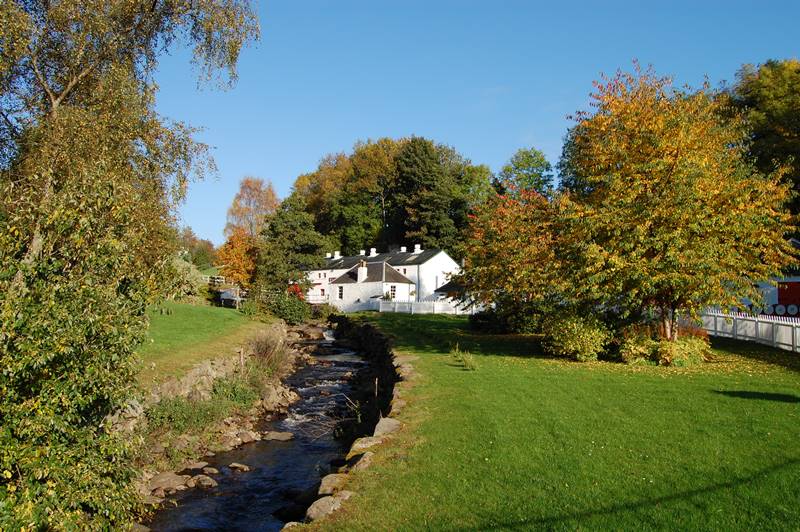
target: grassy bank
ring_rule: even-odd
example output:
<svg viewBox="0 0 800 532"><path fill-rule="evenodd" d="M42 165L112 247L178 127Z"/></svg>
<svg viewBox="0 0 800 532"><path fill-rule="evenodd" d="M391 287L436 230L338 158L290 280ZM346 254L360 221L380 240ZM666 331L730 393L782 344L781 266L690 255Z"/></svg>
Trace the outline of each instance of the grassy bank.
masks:
<svg viewBox="0 0 800 532"><path fill-rule="evenodd" d="M199 362L219 356L232 354L236 348L254 334L261 324L245 316L234 309L170 302L166 302L149 310L150 322L147 339L138 352L142 360L143 365L140 377L141 384L149 384L167 377L179 375Z"/></svg>
<svg viewBox="0 0 800 532"><path fill-rule="evenodd" d="M716 361L696 368L632 367L610 363L576 363L544 357L533 338L470 334L463 318L383 314L368 316L396 338L396 352L420 356L414 364L421 376L411 393L410 405L399 418L408 426L392 443L376 452L376 466L356 476L350 488L359 493L340 514L316 526L323 529L390 530L539 529L795 529L800 521L800 367L797 356L751 344L729 341L715 343ZM448 354L452 343L472 353L477 370L467 371Z"/></svg>

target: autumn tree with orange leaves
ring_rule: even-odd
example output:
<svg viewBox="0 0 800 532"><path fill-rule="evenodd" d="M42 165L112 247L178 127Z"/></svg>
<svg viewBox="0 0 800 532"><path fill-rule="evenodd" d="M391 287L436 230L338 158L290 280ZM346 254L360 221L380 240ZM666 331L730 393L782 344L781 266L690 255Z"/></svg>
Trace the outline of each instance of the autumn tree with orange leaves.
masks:
<svg viewBox="0 0 800 532"><path fill-rule="evenodd" d="M272 183L259 178L251 177L245 177L240 183L240 188L233 201L227 213L227 223L225 229L226 236L231 237L238 227L243 230L254 239L259 235L267 216L275 213L280 202L274 190Z"/></svg>
<svg viewBox="0 0 800 532"><path fill-rule="evenodd" d="M249 288L254 279L256 268L256 261L258 254L257 240L251 236L244 227L235 226L227 240L219 249L217 253L218 260L221 264L221 272L228 281L235 283L244 288Z"/></svg>
<svg viewBox="0 0 800 532"><path fill-rule="evenodd" d="M707 306L739 306L743 298L761 301L756 283L777 276L796 259L787 237L796 222L783 208L791 190L781 182L781 168L767 175L759 172L748 155L748 131L740 115L730 113L727 99L706 86L697 91L674 87L671 80L637 68L634 73L621 73L597 83L592 98L593 112L578 112L560 168L569 168L568 185L550 201L535 195L526 201L502 196L479 212L473 220L471 239L466 243L467 265L464 281L484 302L491 303L501 297L544 298L556 291L559 301L581 305L584 311L610 313L627 322L654 318L659 321L661 338L676 340L678 318L696 318Z"/></svg>

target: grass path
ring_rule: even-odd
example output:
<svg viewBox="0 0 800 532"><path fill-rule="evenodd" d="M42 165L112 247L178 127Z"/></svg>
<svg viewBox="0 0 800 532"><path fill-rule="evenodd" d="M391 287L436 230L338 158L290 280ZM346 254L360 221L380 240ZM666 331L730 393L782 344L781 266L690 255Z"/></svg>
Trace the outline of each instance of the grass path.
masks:
<svg viewBox="0 0 800 532"><path fill-rule="evenodd" d="M534 340L524 337L498 337L470 334L463 318L385 314L368 316L396 338L396 352L419 355L415 366L422 376L412 391L410 405L399 418L408 426L392 443L376 452L376 466L355 476L350 487L358 493L337 516L313 527L330 530L445 530L612 529L797 530L800 525L800 366L797 356L750 344L729 341L715 343L716 361L698 368L631 367L610 363L581 364L542 357ZM454 342L472 352L479 369L466 372L447 355Z"/></svg>
<svg viewBox="0 0 800 532"><path fill-rule="evenodd" d="M238 346L249 338L262 325L233 309L168 302L160 305L173 313L161 314L155 308L149 311L151 321L147 339L138 352L144 364L138 380L143 384L150 384L170 376L178 375L203 360L233 353Z"/></svg>

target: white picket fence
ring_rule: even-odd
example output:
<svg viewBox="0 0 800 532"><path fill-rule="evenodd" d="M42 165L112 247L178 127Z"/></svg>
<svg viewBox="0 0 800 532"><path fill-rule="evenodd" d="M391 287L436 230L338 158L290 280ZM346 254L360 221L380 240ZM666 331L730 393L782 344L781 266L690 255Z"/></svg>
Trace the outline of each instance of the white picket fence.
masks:
<svg viewBox="0 0 800 532"><path fill-rule="evenodd" d="M436 301L402 302L394 301L376 300L378 301L372 301L373 309L379 312L387 312L417 314L441 314L464 315L474 314L476 310L475 306L464 307L448 300Z"/></svg>
<svg viewBox="0 0 800 532"><path fill-rule="evenodd" d="M758 315L734 312L728 313L710 311L702 314L702 326L710 335L755 342L794 352L800 351L800 318L793 317L766 315Z"/></svg>

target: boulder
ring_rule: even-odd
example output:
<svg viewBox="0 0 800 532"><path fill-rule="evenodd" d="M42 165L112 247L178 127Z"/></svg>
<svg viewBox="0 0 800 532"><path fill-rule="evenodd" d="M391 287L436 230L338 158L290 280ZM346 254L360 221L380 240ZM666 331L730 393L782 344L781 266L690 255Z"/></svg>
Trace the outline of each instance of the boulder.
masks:
<svg viewBox="0 0 800 532"><path fill-rule="evenodd" d="M332 495L342 490L342 487L346 484L348 476L345 474L340 473L338 474L330 474L322 478L321 484L317 494L321 495Z"/></svg>
<svg viewBox="0 0 800 532"><path fill-rule="evenodd" d="M350 468L351 471L359 471L364 470L371 466L374 453L370 451L368 451L363 454L358 456L353 464Z"/></svg>
<svg viewBox="0 0 800 532"><path fill-rule="evenodd" d="M284 441L288 441L294 438L292 432L286 432L268 431L264 433L263 438L265 440Z"/></svg>
<svg viewBox="0 0 800 532"><path fill-rule="evenodd" d="M179 486L183 486L189 477L176 474L172 472L164 472L159 474L158 474L151 478L148 485L151 493L158 489L165 490L175 489Z"/></svg>
<svg viewBox="0 0 800 532"><path fill-rule="evenodd" d="M378 444L382 443L383 439L376 437L362 437L354 441L349 452L353 453L363 451Z"/></svg>
<svg viewBox="0 0 800 532"><path fill-rule="evenodd" d="M228 465L230 469L242 472L248 472L252 469L250 467L244 464L234 462Z"/></svg>
<svg viewBox="0 0 800 532"><path fill-rule="evenodd" d="M401 427L401 423L397 420L389 417L381 418L377 424L373 433L374 437L378 437L390 434L398 431Z"/></svg>
<svg viewBox="0 0 800 532"><path fill-rule="evenodd" d="M403 410L407 405L406 401L402 399L396 399L398 400L393 400L391 404L391 412L392 414L396 414Z"/></svg>
<svg viewBox="0 0 800 532"><path fill-rule="evenodd" d="M192 462L186 465L185 469L188 470L200 470L208 466L208 462L202 461L195 461L197 462Z"/></svg>
<svg viewBox="0 0 800 532"><path fill-rule="evenodd" d="M217 481L206 475L200 474L202 475L197 475L190 480L194 481L195 485L202 488L212 488L218 485Z"/></svg>
<svg viewBox="0 0 800 532"><path fill-rule="evenodd" d="M242 443L250 443L255 441L259 438L256 434L248 430L244 430L237 433L237 437L240 439Z"/></svg>
<svg viewBox="0 0 800 532"><path fill-rule="evenodd" d="M295 521L292 521L288 522L283 526L281 530L285 530L294 527L299 526L302 524L300 523Z"/></svg>
<svg viewBox="0 0 800 532"><path fill-rule="evenodd" d="M219 470L213 467L204 467L203 469L202 467L202 472L206 475L219 474Z"/></svg>
<svg viewBox="0 0 800 532"><path fill-rule="evenodd" d="M323 497L314 502L308 509L306 513L306 519L309 521L314 521L332 513L340 508L343 501L347 500L355 494L349 491L341 491L335 495Z"/></svg>

